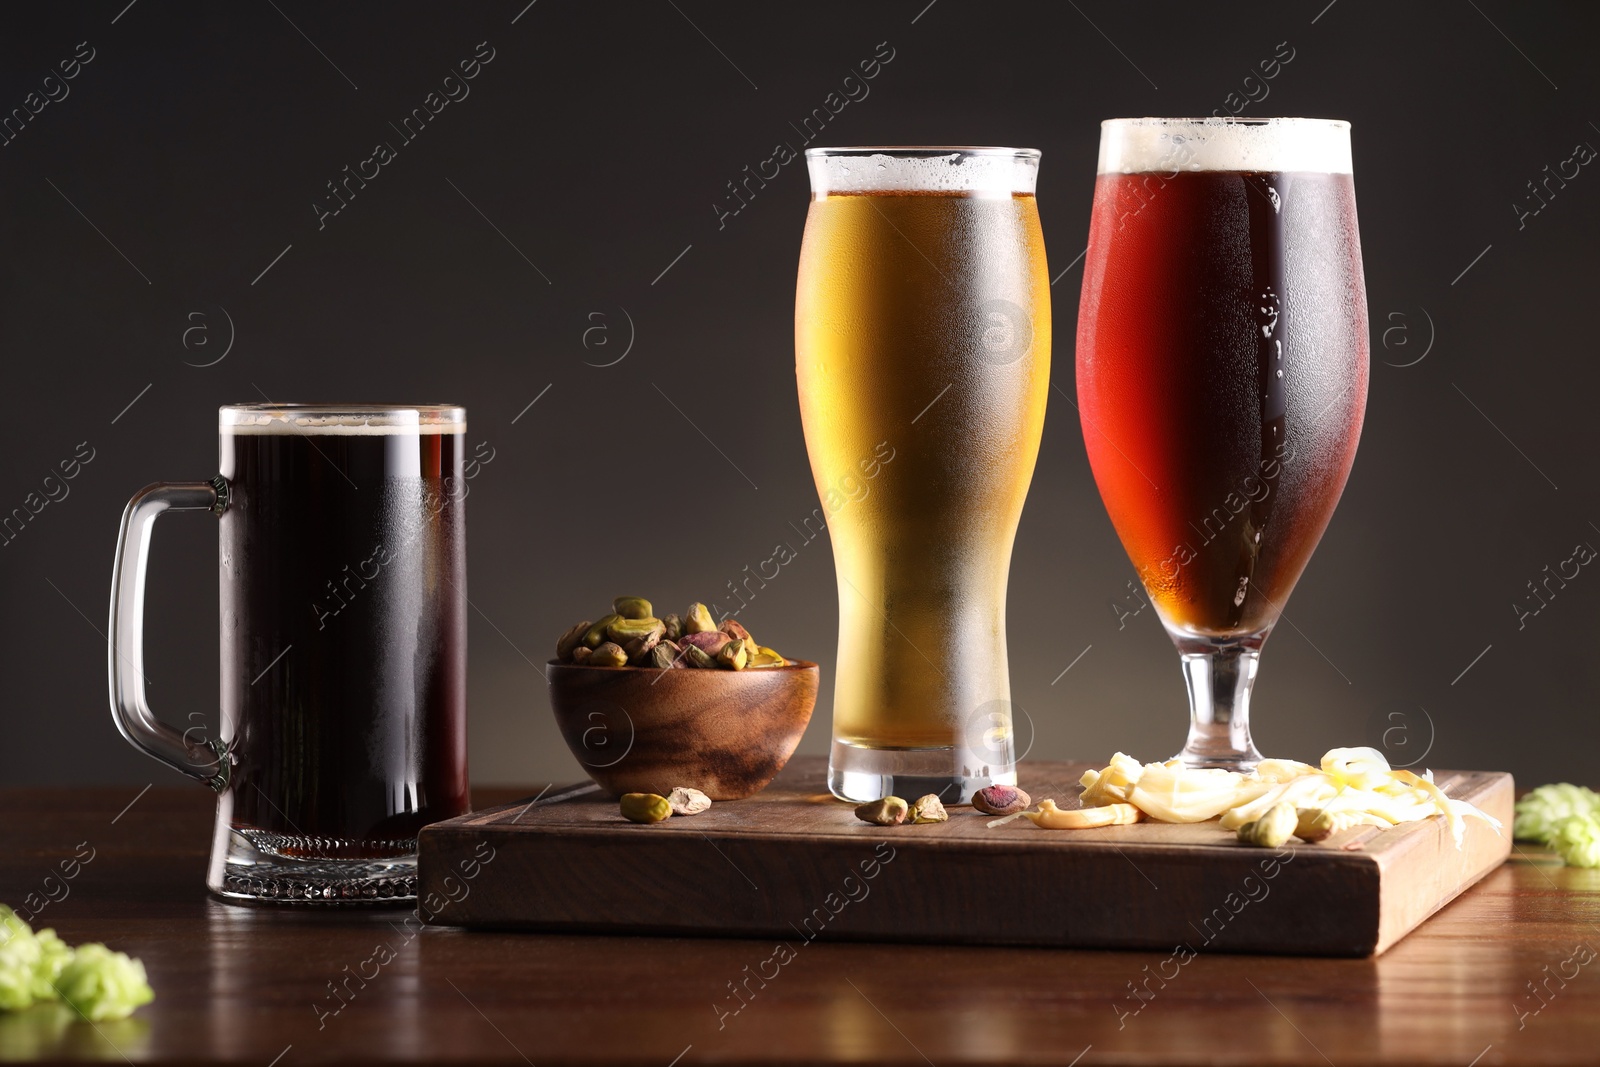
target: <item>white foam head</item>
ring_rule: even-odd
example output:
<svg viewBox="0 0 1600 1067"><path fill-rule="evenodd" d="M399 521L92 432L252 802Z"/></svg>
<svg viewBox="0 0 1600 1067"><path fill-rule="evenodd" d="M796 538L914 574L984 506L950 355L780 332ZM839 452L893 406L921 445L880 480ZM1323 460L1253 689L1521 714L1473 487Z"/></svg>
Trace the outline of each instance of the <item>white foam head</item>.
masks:
<svg viewBox="0 0 1600 1067"><path fill-rule="evenodd" d="M356 404L345 405L283 404L264 403L225 406L219 409L219 432L236 435L389 436L427 434L463 434L466 429L466 409L452 405L425 405L401 406Z"/></svg>
<svg viewBox="0 0 1600 1067"><path fill-rule="evenodd" d="M1211 118L1150 118L1107 119L1102 125L1097 173L1170 173L1178 171L1295 172L1341 174L1352 174L1349 123L1341 120L1294 118L1241 119Z"/></svg>
<svg viewBox="0 0 1600 1067"><path fill-rule="evenodd" d="M806 156L813 197L820 200L835 194L878 193L946 193L979 197L1005 197L1034 194L1040 155L1037 150L987 147L854 147L807 149Z"/></svg>

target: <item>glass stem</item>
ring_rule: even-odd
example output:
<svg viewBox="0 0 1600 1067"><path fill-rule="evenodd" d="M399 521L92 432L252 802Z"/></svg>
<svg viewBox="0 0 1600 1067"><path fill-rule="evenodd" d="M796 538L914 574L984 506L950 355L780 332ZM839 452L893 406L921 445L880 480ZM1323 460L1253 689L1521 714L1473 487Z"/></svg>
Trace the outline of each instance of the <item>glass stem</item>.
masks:
<svg viewBox="0 0 1600 1067"><path fill-rule="evenodd" d="M1178 642L1189 697L1191 718L1187 742L1178 757L1189 767L1217 767L1248 773L1263 758L1252 741L1249 723L1250 698L1258 667L1261 636L1222 644Z"/></svg>

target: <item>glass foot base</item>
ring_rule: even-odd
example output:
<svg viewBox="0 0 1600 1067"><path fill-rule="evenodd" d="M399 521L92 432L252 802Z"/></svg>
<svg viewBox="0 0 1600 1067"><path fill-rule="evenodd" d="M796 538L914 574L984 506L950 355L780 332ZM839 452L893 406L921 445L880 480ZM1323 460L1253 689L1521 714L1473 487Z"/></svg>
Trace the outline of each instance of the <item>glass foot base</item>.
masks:
<svg viewBox="0 0 1600 1067"><path fill-rule="evenodd" d="M1246 774L1254 771L1263 757L1252 747L1248 752L1211 755L1204 752L1194 752L1187 749L1176 754L1173 758L1181 761L1185 767L1193 769L1221 769Z"/></svg>
<svg viewBox="0 0 1600 1067"><path fill-rule="evenodd" d="M911 801L930 793L936 794L945 805L969 803L973 792L994 784L1015 785L1017 778L1014 764L1008 758L1004 764L982 763L964 758L971 755L953 747L910 749L875 749L834 741L830 756L828 786L833 795L842 800L860 803L892 795Z"/></svg>
<svg viewBox="0 0 1600 1067"><path fill-rule="evenodd" d="M416 901L417 888L416 840L373 842L293 838L253 831L229 831L213 856L208 881L209 890L226 901L241 903L290 903L325 905L402 905ZM396 853L378 858L337 857L340 852L372 851L374 844ZM313 843L323 855L303 858L283 853L282 849L302 850Z"/></svg>

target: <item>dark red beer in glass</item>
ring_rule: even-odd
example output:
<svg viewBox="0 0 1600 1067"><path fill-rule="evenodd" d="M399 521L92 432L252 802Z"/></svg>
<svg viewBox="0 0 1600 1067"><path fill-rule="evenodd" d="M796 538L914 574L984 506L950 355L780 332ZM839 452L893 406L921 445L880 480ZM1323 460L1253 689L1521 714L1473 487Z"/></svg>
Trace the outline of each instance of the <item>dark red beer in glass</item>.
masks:
<svg viewBox="0 0 1600 1067"><path fill-rule="evenodd" d="M1111 519L1165 626L1184 657L1194 714L1186 763L1243 768L1259 758L1248 738L1248 696L1258 652L1326 527L1350 472L1363 417L1368 379L1367 317L1346 124L1322 120L1138 119L1105 123L1085 270L1077 343L1079 407L1091 466Z"/></svg>

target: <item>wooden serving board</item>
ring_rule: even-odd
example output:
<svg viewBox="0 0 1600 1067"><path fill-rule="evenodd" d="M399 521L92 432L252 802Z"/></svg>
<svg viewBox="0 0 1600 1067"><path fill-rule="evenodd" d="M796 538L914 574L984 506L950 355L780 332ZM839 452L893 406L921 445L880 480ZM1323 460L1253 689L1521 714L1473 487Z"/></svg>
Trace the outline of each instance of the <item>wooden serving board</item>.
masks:
<svg viewBox="0 0 1600 1067"><path fill-rule="evenodd" d="M616 801L591 784L551 790L540 797L430 825L420 832L419 910L436 924L554 931L758 937L796 944L814 939L904 941L1355 956L1382 952L1509 856L1514 784L1506 772L1438 772L1437 782L1449 796L1469 801L1504 823L1500 834L1478 819L1468 819L1464 848L1457 850L1442 816L1386 830L1355 828L1312 846L1296 841L1277 851L1240 845L1214 822L1185 825L1152 823L1088 830L1044 830L1021 818L997 827L970 807L952 808L948 823L878 827L856 820L852 807L826 794L824 759L796 758L764 793L743 801L719 803L700 815L640 826L621 819ZM1035 802L1051 796L1063 807L1077 807L1084 762L1027 763L1021 775Z"/></svg>

